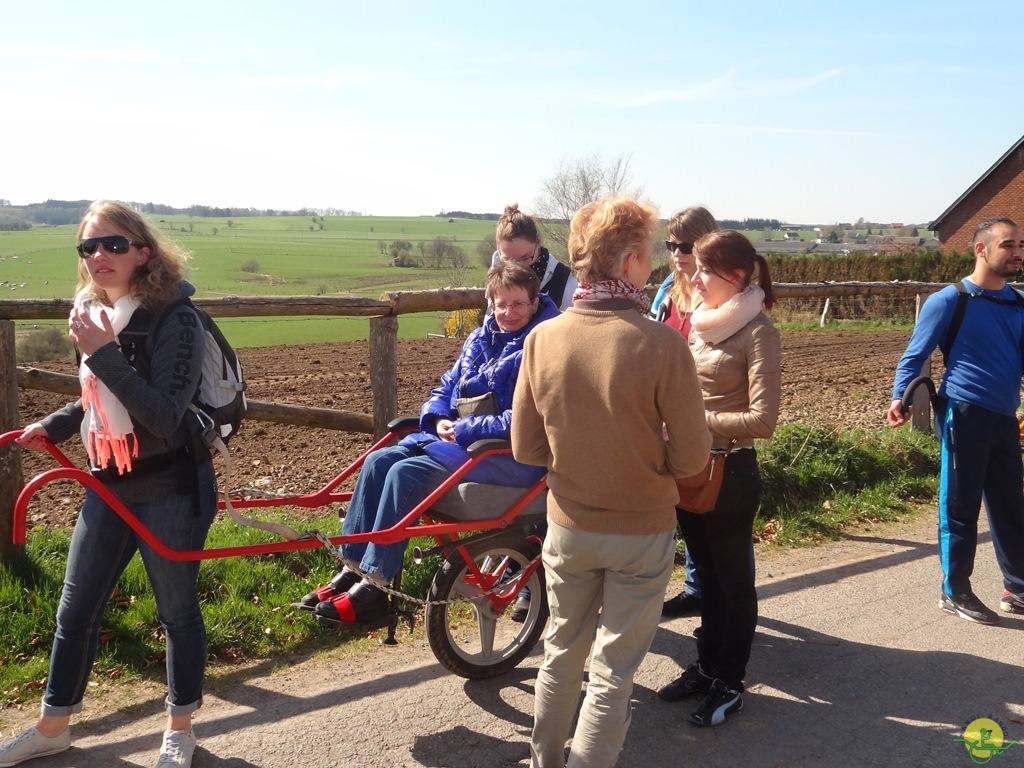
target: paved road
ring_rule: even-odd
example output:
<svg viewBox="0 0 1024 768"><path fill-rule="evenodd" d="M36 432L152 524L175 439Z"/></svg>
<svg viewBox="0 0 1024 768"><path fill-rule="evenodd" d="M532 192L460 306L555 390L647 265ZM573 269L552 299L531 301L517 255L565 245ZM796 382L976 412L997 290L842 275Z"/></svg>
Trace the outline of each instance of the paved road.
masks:
<svg viewBox="0 0 1024 768"><path fill-rule="evenodd" d="M744 766L755 768L810 766L974 766L964 745L954 741L971 721L983 717L996 719L1010 739L1024 739L1024 617L1005 616L999 627L984 627L948 617L937 609L939 575L932 525L926 522L853 537L838 544L764 559L759 566L761 618L750 665L745 709L719 728L698 729L683 722L691 705L662 703L654 693L694 657L693 617L664 623L637 677L633 722L618 766ZM269 664L215 681L195 726L200 739L194 768L395 767L464 768L527 765L533 683L540 657L536 654L511 674L496 681L468 682L444 673L422 641L404 639L401 645L339 660L314 659L280 670ZM130 709L84 716L74 727L75 746L63 755L32 761L36 768L153 766L162 722L158 695ZM987 533L980 548L974 583L977 593L995 608L1001 585ZM1023 744L990 759L991 767L1024 765Z"/></svg>

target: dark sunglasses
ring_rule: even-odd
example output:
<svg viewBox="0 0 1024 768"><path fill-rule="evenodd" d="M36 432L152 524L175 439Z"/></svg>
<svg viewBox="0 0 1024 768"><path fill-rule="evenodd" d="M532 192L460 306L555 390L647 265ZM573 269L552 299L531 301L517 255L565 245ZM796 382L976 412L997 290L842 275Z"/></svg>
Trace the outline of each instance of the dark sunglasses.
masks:
<svg viewBox="0 0 1024 768"><path fill-rule="evenodd" d="M693 254L693 243L687 242L675 242L667 239L664 244L668 252L672 253L678 249L685 255Z"/></svg>
<svg viewBox="0 0 1024 768"><path fill-rule="evenodd" d="M112 254L124 254L128 252L131 246L140 247L142 244L119 235L84 239L79 241L77 245L77 250L80 257L84 259L92 256L100 245L108 252Z"/></svg>

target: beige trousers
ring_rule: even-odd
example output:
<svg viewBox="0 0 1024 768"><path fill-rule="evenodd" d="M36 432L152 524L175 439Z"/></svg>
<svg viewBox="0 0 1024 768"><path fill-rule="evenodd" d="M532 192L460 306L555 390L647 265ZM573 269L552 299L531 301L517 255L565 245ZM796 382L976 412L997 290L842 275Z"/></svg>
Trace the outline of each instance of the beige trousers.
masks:
<svg viewBox="0 0 1024 768"><path fill-rule="evenodd" d="M634 675L653 641L674 559L674 531L638 536L600 534L568 529L551 523L545 539L543 557L551 614L545 638L545 658L537 677L535 691L535 719L531 744L532 768L612 768L617 762L631 719L631 696ZM567 765L564 750L579 699L588 655L590 659L589 678Z"/></svg>

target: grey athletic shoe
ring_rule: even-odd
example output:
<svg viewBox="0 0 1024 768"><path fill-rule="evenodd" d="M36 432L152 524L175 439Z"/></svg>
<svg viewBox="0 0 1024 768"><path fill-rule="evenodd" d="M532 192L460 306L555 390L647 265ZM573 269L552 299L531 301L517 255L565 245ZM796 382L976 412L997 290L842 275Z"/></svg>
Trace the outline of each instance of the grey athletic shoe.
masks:
<svg viewBox="0 0 1024 768"><path fill-rule="evenodd" d="M1015 594L1005 589L1002 595L1000 603L1000 609L1005 612L1021 615L1024 615L1024 595Z"/></svg>
<svg viewBox="0 0 1024 768"><path fill-rule="evenodd" d="M13 739L0 745L0 768L7 768L18 765L33 758L56 754L66 750L71 746L70 731L69 727L62 733L55 737L47 737L41 734L34 726L21 733Z"/></svg>
<svg viewBox="0 0 1024 768"><path fill-rule="evenodd" d="M155 768L190 768L194 751L196 747L197 741L193 732L178 730L164 731L162 748Z"/></svg>
<svg viewBox="0 0 1024 768"><path fill-rule="evenodd" d="M951 596L943 594L940 600L939 607L947 613L972 622L988 625L993 625L999 623L999 616L985 605L971 592Z"/></svg>

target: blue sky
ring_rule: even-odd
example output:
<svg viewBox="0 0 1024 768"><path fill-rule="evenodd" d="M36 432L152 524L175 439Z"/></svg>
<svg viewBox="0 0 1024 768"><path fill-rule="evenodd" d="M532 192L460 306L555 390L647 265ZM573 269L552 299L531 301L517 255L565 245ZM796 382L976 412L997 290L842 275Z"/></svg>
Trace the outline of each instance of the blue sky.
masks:
<svg viewBox="0 0 1024 768"><path fill-rule="evenodd" d="M607 160L629 156L633 180L665 214L688 204L705 203L718 218L772 217L797 224L865 220L926 223L936 217L1024 134L1023 5L1017 0L865 2L567 2L235 2L40 2L5 7L1 50L0 197L19 205L47 199L109 199L283 209L331 207L374 215L417 215L449 210L496 212L513 200L528 211L561 161L598 153Z"/></svg>

